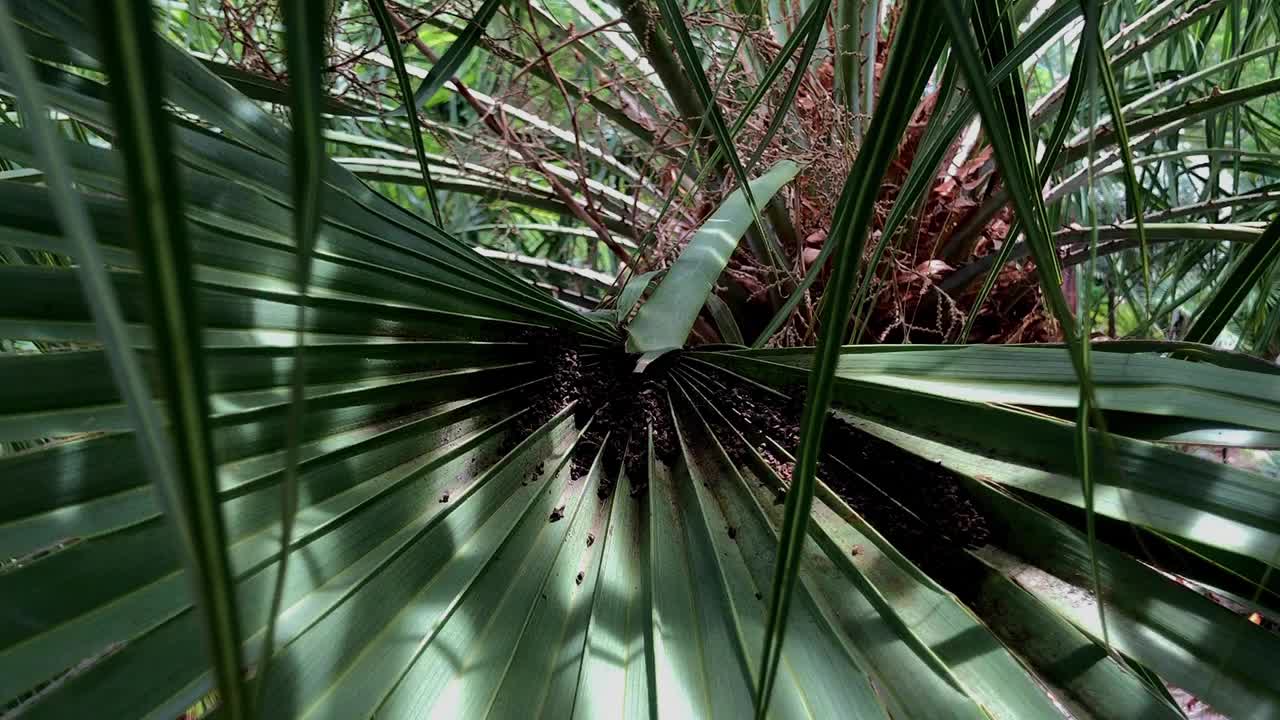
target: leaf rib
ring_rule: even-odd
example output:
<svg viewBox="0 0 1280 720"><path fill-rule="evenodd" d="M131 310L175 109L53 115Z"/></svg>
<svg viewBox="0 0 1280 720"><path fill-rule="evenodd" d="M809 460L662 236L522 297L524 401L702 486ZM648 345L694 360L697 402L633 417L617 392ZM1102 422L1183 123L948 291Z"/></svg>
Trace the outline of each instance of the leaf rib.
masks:
<svg viewBox="0 0 1280 720"><path fill-rule="evenodd" d="M240 662L241 633L225 540L226 536L216 490L217 471L209 418L209 394L202 353L201 326L181 198L168 120L162 107L163 82L150 6L126 0L97 3L117 141L124 154L129 203L153 317L152 329L157 338L160 372L169 402L171 428L175 440L178 477L183 478L181 500L195 554L195 565L187 569L195 576L196 596L208 615L207 639L224 705L230 718L247 717L247 699Z"/></svg>

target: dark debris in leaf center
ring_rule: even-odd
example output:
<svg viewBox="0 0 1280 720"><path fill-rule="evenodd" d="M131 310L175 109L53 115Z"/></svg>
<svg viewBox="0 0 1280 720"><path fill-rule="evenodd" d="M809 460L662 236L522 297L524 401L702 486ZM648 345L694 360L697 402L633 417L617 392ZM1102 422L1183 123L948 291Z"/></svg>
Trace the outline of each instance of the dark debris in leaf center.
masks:
<svg viewBox="0 0 1280 720"><path fill-rule="evenodd" d="M974 584L980 577L964 549L980 547L991 539L990 526L964 487L950 470L873 436L831 414L826 423L822 457L817 476L912 562L961 598L977 590ZM749 463L748 442L781 478L789 484L793 465L775 451L774 443L794 455L800 440L799 420L804 404L804 388L789 388L785 398L722 372L716 380L724 384L722 400L716 404L736 427L727 427L716 413L705 413L729 455L739 466Z"/></svg>
<svg viewBox="0 0 1280 720"><path fill-rule="evenodd" d="M546 377L540 391L531 398L530 409L519 418L508 444L512 445L536 430L571 403L576 403L574 415L577 426L585 429L574 450L571 471L575 483L585 477L603 446L603 472L599 493L606 498L611 492L623 467L632 481L632 493L642 490L648 478L648 430L652 427L655 456L670 466L679 448L667 396L667 367L661 360L639 374L634 372L636 359L622 350L579 345L571 335L547 331L531 331L521 338L535 346L535 361Z"/></svg>
<svg viewBox="0 0 1280 720"><path fill-rule="evenodd" d="M575 448L570 469L574 483L585 478L598 454L602 456L601 498L611 494L621 469L627 472L634 495L644 490L648 479L648 432L652 430L655 457L670 467L680 450L672 415L671 398L682 393L668 388L679 354L669 354L642 373L634 373L636 359L621 350L582 345L566 334L542 332L528 336L546 378L530 402L530 409L518 419L511 445L535 431L572 402L577 428L585 428ZM827 421L818 477L910 560L953 592L963 597L976 590L973 584L980 577L965 549L986 545L992 530L958 478L947 468L907 452L832 415ZM741 467L752 463L749 449L754 449L783 481L790 483L792 464L778 449L794 454L800 441L799 419L804 403L804 388L794 387L779 395L727 373L713 372L703 393L692 393L703 405L703 414L733 461ZM714 396L715 408L709 407L708 396Z"/></svg>

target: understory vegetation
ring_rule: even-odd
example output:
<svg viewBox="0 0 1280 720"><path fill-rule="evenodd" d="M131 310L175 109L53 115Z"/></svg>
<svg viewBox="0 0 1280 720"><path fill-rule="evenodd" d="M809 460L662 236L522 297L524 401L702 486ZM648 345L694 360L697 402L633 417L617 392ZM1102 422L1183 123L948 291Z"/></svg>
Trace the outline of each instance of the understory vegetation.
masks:
<svg viewBox="0 0 1280 720"><path fill-rule="evenodd" d="M0 0L0 718L353 718L1280 718L1280 304L1280 5L1267 0L770 0Z"/></svg>

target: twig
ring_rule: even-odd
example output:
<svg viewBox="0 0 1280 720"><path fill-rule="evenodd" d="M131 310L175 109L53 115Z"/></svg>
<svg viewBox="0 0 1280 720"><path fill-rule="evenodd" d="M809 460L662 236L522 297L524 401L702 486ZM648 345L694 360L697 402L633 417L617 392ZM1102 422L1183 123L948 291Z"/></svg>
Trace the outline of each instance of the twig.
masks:
<svg viewBox="0 0 1280 720"><path fill-rule="evenodd" d="M520 155L523 160L546 179L555 195L568 207L573 214L589 226L620 260L634 271L636 267L630 253L617 242L602 222L580 204L560 181L509 127L498 104L498 115L486 108L472 95L463 83L455 78L451 82L456 91L475 110L486 127L505 141ZM417 49L434 62L437 58L434 53L416 34L412 34L411 41ZM410 30L410 26L388 6L388 12L402 32Z"/></svg>

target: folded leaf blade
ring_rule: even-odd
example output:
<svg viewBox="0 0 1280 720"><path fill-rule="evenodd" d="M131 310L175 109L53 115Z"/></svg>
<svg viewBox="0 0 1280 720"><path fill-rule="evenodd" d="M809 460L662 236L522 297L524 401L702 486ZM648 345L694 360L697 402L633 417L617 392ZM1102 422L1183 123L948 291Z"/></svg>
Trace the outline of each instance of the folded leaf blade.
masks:
<svg viewBox="0 0 1280 720"><path fill-rule="evenodd" d="M745 194L739 189L732 193L698 230L659 284L647 302L641 306L628 329L627 349L632 352L647 352L682 347L686 341L698 315L741 239L754 221ZM760 177L752 181L753 194L763 202L772 197L798 173L800 168L796 163L784 160L776 164Z"/></svg>

